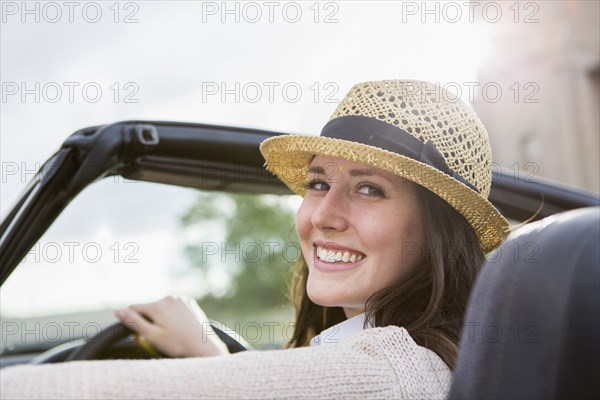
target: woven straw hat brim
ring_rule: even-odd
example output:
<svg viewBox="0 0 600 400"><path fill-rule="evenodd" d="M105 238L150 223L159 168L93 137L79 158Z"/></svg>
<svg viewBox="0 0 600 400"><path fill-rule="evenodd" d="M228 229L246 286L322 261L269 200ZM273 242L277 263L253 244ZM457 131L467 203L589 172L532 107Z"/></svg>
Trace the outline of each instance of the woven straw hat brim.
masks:
<svg viewBox="0 0 600 400"><path fill-rule="evenodd" d="M313 155L324 155L362 163L384 170L412 181L426 188L440 197L462 214L475 230L482 250L486 253L499 246L510 231L508 222L487 199L464 184L433 167L405 156L372 146L340 139L316 136L300 135L283 135L270 138L261 143L260 149L266 161L265 167L286 184L294 193L304 196L306 191L308 165Z"/></svg>

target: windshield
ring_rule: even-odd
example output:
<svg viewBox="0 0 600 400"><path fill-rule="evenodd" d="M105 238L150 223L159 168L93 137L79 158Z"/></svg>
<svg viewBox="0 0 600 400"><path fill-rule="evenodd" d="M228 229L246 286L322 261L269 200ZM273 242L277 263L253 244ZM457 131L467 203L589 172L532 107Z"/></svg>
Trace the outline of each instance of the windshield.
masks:
<svg viewBox="0 0 600 400"><path fill-rule="evenodd" d="M0 290L0 310L5 348L9 348L12 341L21 342L23 332L13 332L25 320L41 322L39 328L32 324L30 338L42 336L55 337L59 326L61 335L80 333L86 323L88 331L115 321L111 310L137 303L155 301L170 294L183 294L199 299L211 319L222 322L253 339L255 347L280 347L284 341L280 331L293 316L285 296L287 273L294 261L294 247L287 250L286 258L277 257L275 262L270 260L269 250L280 253L287 242L294 244L293 210L299 199L289 196L229 195L221 193L209 193L187 188L128 180L121 177L108 177L84 190L67 208L28 253ZM252 213L272 219L275 215L288 223L279 230L284 234L268 231L268 223L258 220L253 227L255 239L231 224L240 212ZM248 321L278 324L278 337L257 336L256 327L244 326ZM269 210L256 211L257 204L269 206Z"/></svg>

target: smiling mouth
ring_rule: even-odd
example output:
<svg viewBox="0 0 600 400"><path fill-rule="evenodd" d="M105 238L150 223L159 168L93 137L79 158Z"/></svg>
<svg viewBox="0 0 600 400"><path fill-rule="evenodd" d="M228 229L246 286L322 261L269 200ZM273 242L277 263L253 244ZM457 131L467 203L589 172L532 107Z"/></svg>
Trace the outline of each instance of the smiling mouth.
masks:
<svg viewBox="0 0 600 400"><path fill-rule="evenodd" d="M324 262L329 263L352 263L360 261L366 257L364 254L355 251L345 250L327 249L314 243L314 245L316 248L316 255L318 259Z"/></svg>

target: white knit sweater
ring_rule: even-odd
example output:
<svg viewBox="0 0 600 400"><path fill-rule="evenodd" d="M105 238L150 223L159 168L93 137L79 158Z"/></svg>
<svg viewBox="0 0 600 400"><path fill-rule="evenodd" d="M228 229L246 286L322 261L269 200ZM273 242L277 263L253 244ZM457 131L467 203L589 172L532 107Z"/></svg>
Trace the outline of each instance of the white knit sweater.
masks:
<svg viewBox="0 0 600 400"><path fill-rule="evenodd" d="M115 398L142 399L310 399L369 399L373 398L420 399L444 398L451 382L451 371L435 353L417 345L404 328L390 327L367 329L334 345L263 351L248 351L220 357L149 360L82 361L36 366L18 366L0 370L0 398L5 399L21 398L42 399L58 398L65 399L92 399Z"/></svg>

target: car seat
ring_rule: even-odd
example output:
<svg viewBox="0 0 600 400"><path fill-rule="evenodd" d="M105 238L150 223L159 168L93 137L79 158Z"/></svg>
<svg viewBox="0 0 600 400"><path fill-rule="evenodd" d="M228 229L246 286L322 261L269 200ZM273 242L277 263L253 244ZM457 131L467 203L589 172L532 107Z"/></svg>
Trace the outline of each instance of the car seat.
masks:
<svg viewBox="0 0 600 400"><path fill-rule="evenodd" d="M600 398L600 252L600 208L594 207L564 212L521 227L499 248L491 254L478 277L467 308L449 399L517 399Z"/></svg>

